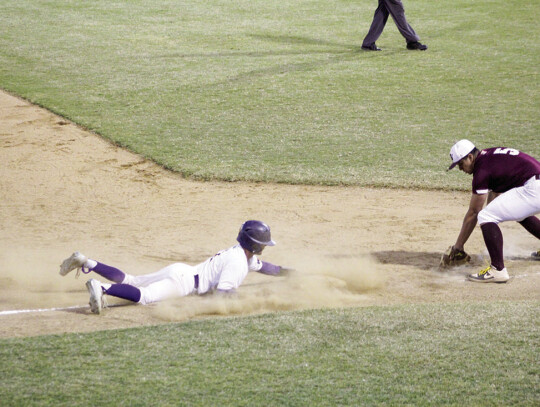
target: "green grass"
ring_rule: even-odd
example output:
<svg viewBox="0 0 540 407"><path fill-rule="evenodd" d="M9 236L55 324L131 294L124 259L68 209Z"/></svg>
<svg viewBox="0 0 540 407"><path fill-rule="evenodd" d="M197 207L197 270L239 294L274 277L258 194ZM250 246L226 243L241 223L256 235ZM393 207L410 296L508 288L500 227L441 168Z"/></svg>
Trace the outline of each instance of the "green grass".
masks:
<svg viewBox="0 0 540 407"><path fill-rule="evenodd" d="M450 145L462 137L470 138L481 147L496 145L513 146L540 158L539 127L540 89L537 75L540 62L540 27L536 21L540 11L540 2L499 0L436 2L421 0L405 2L408 20L431 49L426 52L409 52L391 20L378 43L385 51L367 54L359 49L377 3L373 0L222 1L119 0L73 1L4 0L0 5L0 87L29 99L169 168L196 179L248 180L293 183L373 185L390 187L467 188L471 182L458 173L445 173Z"/></svg>
<svg viewBox="0 0 540 407"><path fill-rule="evenodd" d="M274 406L279 405L302 406L373 405L536 406L540 397L539 330L539 301L513 303L414 305L309 311L264 315L245 318L227 318L124 330L19 339L0 340L0 399L5 406L78 406L101 405L128 406Z"/></svg>

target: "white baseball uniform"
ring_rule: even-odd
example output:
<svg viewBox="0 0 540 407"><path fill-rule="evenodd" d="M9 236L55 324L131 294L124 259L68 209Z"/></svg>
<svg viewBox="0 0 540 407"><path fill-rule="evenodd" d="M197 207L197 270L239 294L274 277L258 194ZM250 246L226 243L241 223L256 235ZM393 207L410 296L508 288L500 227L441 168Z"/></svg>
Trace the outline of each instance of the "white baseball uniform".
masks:
<svg viewBox="0 0 540 407"><path fill-rule="evenodd" d="M248 260L243 248L238 244L228 249L219 252L205 261L195 266L188 265L183 263L174 263L154 273L137 276L126 274L123 284L128 284L139 288L141 295L139 303L147 304L174 297L190 295L196 291L199 295L215 289L228 291L237 289L250 271L260 271L263 263L255 256ZM197 276L198 284L197 289L195 276Z"/></svg>

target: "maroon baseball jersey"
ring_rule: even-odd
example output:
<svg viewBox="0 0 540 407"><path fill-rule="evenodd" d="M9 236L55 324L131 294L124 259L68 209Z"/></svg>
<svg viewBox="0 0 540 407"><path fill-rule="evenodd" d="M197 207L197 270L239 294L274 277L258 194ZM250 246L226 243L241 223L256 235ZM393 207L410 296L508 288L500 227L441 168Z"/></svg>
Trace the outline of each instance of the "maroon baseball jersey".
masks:
<svg viewBox="0 0 540 407"><path fill-rule="evenodd" d="M476 194L485 194L491 191L498 193L505 192L513 188L523 186L527 180L536 175L540 174L540 162L528 155L515 149L502 147L484 149L480 151L475 161L474 165L472 187L472 192Z"/></svg>

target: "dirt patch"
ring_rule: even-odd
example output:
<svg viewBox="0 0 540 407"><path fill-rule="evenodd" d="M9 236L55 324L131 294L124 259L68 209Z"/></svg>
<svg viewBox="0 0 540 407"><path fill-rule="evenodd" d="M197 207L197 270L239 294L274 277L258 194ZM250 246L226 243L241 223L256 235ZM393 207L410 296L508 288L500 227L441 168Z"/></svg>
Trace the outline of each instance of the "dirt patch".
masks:
<svg viewBox="0 0 540 407"><path fill-rule="evenodd" d="M539 299L540 263L526 259L530 252L539 248L538 241L513 222L503 225L508 270L513 278L509 284L484 285L465 282L464 276L482 266L487 255L479 231L475 231L466 248L475 255L473 265L444 273L437 270L440 253L455 240L469 199L468 193L373 189L354 187L295 186L253 183L193 182L167 171L143 158L120 149L58 116L5 93L0 93L0 220L0 337L9 337L122 328L207 317L311 308L397 304L402 303ZM59 276L58 266L74 249L133 274L151 273L172 262L198 263L216 252L233 244L240 224L246 219L262 219L270 225L278 245L267 249L262 258L272 262L295 267L297 271L288 278L250 275L240 289L238 298L225 302L207 297L191 297L151 306L123 306L117 302L102 316L90 315L84 283L89 277ZM29 312L6 313L13 310Z"/></svg>

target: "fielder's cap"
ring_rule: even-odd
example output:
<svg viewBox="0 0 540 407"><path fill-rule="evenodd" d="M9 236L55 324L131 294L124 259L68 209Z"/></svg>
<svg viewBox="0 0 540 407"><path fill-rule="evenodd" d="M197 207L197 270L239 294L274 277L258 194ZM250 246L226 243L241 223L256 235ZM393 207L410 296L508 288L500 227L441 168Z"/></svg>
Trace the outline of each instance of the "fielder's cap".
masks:
<svg viewBox="0 0 540 407"><path fill-rule="evenodd" d="M462 139L453 145L450 151L450 156L452 160L452 163L448 169L449 170L453 169L459 162L461 160L469 154L476 148L474 144L470 141L465 139Z"/></svg>

